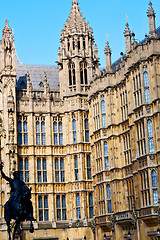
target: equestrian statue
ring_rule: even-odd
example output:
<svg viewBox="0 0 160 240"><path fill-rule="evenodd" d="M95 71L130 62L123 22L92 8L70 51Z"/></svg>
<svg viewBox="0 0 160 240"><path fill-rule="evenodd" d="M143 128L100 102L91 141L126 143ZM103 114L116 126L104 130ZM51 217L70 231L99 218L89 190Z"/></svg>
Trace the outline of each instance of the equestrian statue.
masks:
<svg viewBox="0 0 160 240"><path fill-rule="evenodd" d="M0 164L0 168L1 174L4 179L9 182L11 189L11 195L9 199L5 204L4 209L4 217L7 224L9 240L11 240L11 228L10 223L12 219L15 220L14 228L13 232L13 236L12 240L16 239L15 238L16 231L18 232L20 239L21 240L22 240L20 224L24 221L26 220L31 222L30 227L30 232L33 233L34 229L32 221L36 221L35 220L33 216L33 208L31 200L31 189L28 188L22 180L20 180L20 175L19 171L15 171L13 174L14 178L11 178L5 175L2 164Z"/></svg>

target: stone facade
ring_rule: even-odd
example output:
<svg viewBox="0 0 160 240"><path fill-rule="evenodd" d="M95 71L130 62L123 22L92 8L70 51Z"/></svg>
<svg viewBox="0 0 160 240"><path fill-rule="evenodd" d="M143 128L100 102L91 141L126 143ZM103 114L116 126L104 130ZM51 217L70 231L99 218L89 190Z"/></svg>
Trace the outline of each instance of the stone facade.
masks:
<svg viewBox="0 0 160 240"><path fill-rule="evenodd" d="M93 30L88 25L80 12L77 0L73 0L70 16L61 32L61 46L58 51L58 69L50 67L23 66L16 59L15 55L14 39L7 20L3 33L1 43L1 70L0 93L0 125L1 159L4 164L4 172L11 177L14 170L20 170L21 177L32 190L32 199L34 211L34 217L38 220L34 224L35 232L30 235L28 223L22 223L23 239L45 240L50 239L69 240L92 239L96 240L105 239L117 240L128 239L140 240L145 239L157 239L158 217L160 213L160 209L158 201L160 181L160 92L160 29L156 29L155 22L155 15L151 1L147 12L149 23L149 33L144 40L139 43L135 41L135 35L130 31L128 21L124 32L126 47L126 54L121 53L121 58L112 65L111 52L108 41L105 48L106 64L106 69L99 70L98 48L94 43ZM4 204L8 200L10 192L8 185L4 180L0 178L0 240L7 240L6 225L4 221Z"/></svg>

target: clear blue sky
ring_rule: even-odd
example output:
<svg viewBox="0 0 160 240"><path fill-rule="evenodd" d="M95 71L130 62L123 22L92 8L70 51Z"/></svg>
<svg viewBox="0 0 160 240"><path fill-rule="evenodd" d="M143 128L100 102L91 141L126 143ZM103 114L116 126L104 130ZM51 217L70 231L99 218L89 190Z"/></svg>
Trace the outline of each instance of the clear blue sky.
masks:
<svg viewBox="0 0 160 240"><path fill-rule="evenodd" d="M72 0L13 0L8 0L6 1L1 1L0 8L0 31L2 34L2 30L5 24L5 19L8 19L10 27L14 29L16 50L20 61L27 64L34 64L55 65L55 61L57 61L57 50L60 45L59 39L60 37L60 32L62 29L70 12ZM130 29L136 33L136 39L142 40L148 31L148 21L146 12L148 7L149 0L111 0L79 0L81 11L92 29L93 28L95 40L98 46L101 65L101 67L105 67L105 61L104 50L106 42L106 33L109 33L109 40L112 51L112 62L113 62L120 57L120 52L125 50L125 42L123 34L125 27L127 13ZM156 26L160 26L160 0L152 0L153 6L156 13Z"/></svg>

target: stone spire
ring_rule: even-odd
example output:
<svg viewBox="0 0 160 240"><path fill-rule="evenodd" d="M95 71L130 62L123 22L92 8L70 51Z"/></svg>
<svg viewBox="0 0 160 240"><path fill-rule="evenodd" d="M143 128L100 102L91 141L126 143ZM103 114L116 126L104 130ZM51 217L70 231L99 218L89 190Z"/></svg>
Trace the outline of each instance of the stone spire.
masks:
<svg viewBox="0 0 160 240"><path fill-rule="evenodd" d="M124 33L125 39L126 51L126 55L131 49L131 31L130 31L128 22L126 22L126 27Z"/></svg>
<svg viewBox="0 0 160 240"><path fill-rule="evenodd" d="M6 18L5 26L3 30L2 40L1 43L1 71L4 71L9 74L9 72L15 70L15 52L14 37L12 35L12 31L8 24L8 20Z"/></svg>
<svg viewBox="0 0 160 240"><path fill-rule="evenodd" d="M112 68L111 57L112 52L110 47L109 44L108 39L106 45L104 52L105 52L106 62L106 72L112 72Z"/></svg>
<svg viewBox="0 0 160 240"><path fill-rule="evenodd" d="M155 14L154 10L152 6L152 2L150 0L149 5L149 7L147 11L147 13L149 24L149 35L150 39L152 37L157 37L156 30L155 18Z"/></svg>

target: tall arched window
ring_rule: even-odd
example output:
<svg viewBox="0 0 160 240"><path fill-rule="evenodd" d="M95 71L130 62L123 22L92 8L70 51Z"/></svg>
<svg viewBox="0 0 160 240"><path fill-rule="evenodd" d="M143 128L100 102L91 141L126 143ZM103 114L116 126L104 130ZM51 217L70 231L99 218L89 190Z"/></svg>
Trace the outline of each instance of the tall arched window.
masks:
<svg viewBox="0 0 160 240"><path fill-rule="evenodd" d="M149 83L148 72L147 67L144 67L143 70L144 86L145 96L145 103L149 103L150 102L150 98Z"/></svg>
<svg viewBox="0 0 160 240"><path fill-rule="evenodd" d="M27 117L23 116L20 116L18 119L18 144L28 144L28 130L27 121Z"/></svg>
<svg viewBox="0 0 160 240"><path fill-rule="evenodd" d="M75 180L79 180L79 174L78 165L78 161L77 154L74 158L74 162L75 174Z"/></svg>
<svg viewBox="0 0 160 240"><path fill-rule="evenodd" d="M47 221L49 220L48 207L48 196L39 196L38 199L39 215L39 221Z"/></svg>
<svg viewBox="0 0 160 240"><path fill-rule="evenodd" d="M77 143L77 136L76 125L76 121L74 118L72 122L73 134L73 143Z"/></svg>
<svg viewBox="0 0 160 240"><path fill-rule="evenodd" d="M88 84L87 71L87 63L85 62L81 62L80 65L80 74L81 84Z"/></svg>
<svg viewBox="0 0 160 240"><path fill-rule="evenodd" d="M108 145L106 141L104 143L104 155L105 165L105 169L109 169L109 162L108 149Z"/></svg>
<svg viewBox="0 0 160 240"><path fill-rule="evenodd" d="M111 200L111 190L110 185L107 185L107 203L108 213L111 213L112 209Z"/></svg>
<svg viewBox="0 0 160 240"><path fill-rule="evenodd" d="M154 151L154 145L153 134L152 121L150 120L147 121L148 136L149 149L149 153L155 152Z"/></svg>
<svg viewBox="0 0 160 240"><path fill-rule="evenodd" d="M76 85L76 81L75 70L75 64L74 63L70 63L69 66L69 86Z"/></svg>
<svg viewBox="0 0 160 240"><path fill-rule="evenodd" d="M76 196L76 207L77 215L77 219L80 219L81 217L80 203L80 196L78 193Z"/></svg>
<svg viewBox="0 0 160 240"><path fill-rule="evenodd" d="M153 201L154 205L158 204L158 196L157 181L157 177L156 172L154 169L152 172L152 185L153 197Z"/></svg>
<svg viewBox="0 0 160 240"><path fill-rule="evenodd" d="M88 179L92 179L91 172L91 160L89 155L87 155L87 177Z"/></svg>
<svg viewBox="0 0 160 240"><path fill-rule="evenodd" d="M89 218L92 218L93 216L93 196L91 192L89 195Z"/></svg>
<svg viewBox="0 0 160 240"><path fill-rule="evenodd" d="M101 96L101 107L102 121L102 127L106 127L106 115L105 102L104 96Z"/></svg>
<svg viewBox="0 0 160 240"><path fill-rule="evenodd" d="M29 162L28 158L20 158L19 161L19 166L20 178L22 181L29 182Z"/></svg>
<svg viewBox="0 0 160 240"><path fill-rule="evenodd" d="M85 124L85 141L88 142L89 142L89 125L88 120L86 117L84 122Z"/></svg>

